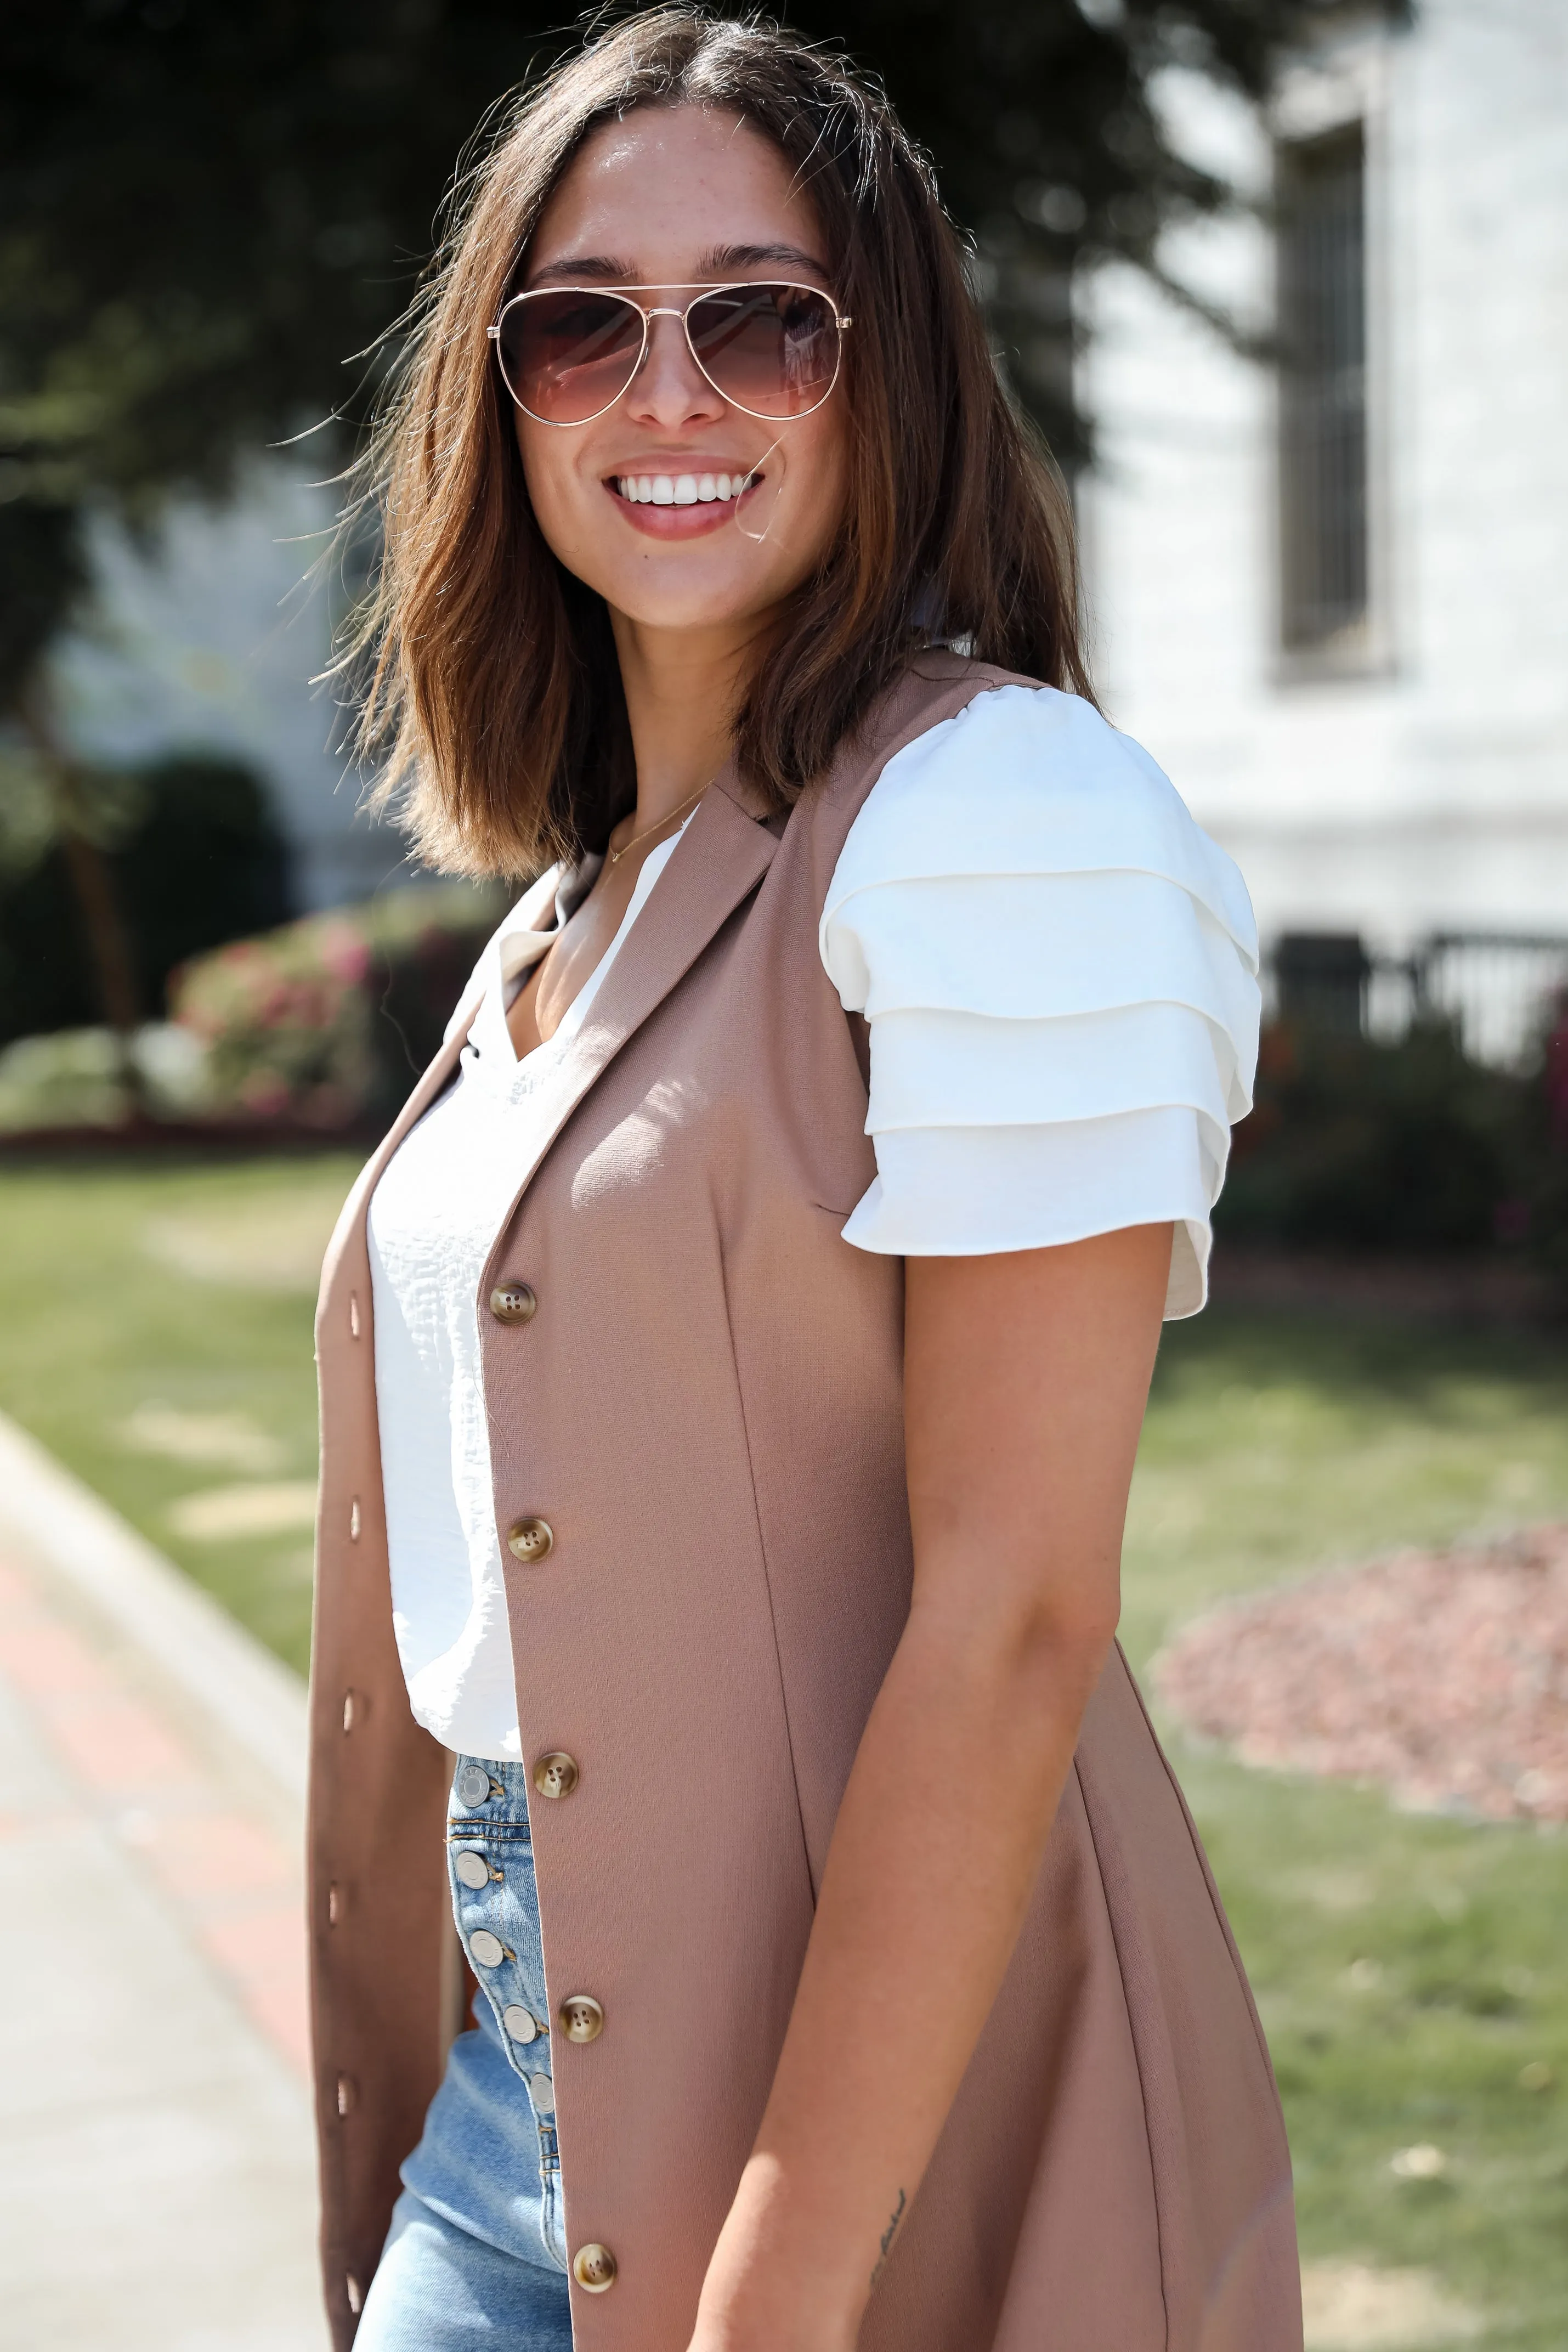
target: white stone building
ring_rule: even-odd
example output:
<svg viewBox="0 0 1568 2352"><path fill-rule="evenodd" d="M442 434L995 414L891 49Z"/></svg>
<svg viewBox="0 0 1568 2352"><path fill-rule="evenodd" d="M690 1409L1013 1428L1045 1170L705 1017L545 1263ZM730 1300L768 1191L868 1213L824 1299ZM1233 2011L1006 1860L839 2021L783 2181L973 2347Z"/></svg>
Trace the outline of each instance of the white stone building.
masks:
<svg viewBox="0 0 1568 2352"><path fill-rule="evenodd" d="M322 564L331 536L336 500L331 486L312 479L308 445L253 463L233 503L213 509L193 502L175 507L157 538L144 546L109 524L94 535L94 609L56 659L56 675L67 727L80 751L115 762L133 762L172 751L221 751L245 761L263 778L294 851L294 883L303 908L313 908L366 898L389 877L405 877L402 843L388 826L371 824L360 807L360 783L342 751L343 717L329 689L316 684L330 660L335 594Z"/></svg>
<svg viewBox="0 0 1568 2352"><path fill-rule="evenodd" d="M1175 272L1257 328L1277 323L1288 357L1281 373L1249 362L1129 271L1105 271L1091 287L1083 394L1099 424L1101 460L1081 499L1100 676L1110 715L1145 742L1248 875L1266 941L1291 933L1358 935L1375 956L1403 956L1434 933L1470 936L1430 964L1434 993L1458 992L1474 1044L1495 1052L1517 1044L1531 996L1568 958L1521 943L1568 937L1568 0L1420 0L1407 27L1350 18L1283 79L1269 126L1196 81L1172 84L1172 122L1192 153L1230 171L1273 212L1184 232L1171 241ZM1373 985L1372 1019L1398 1017L1393 976Z"/></svg>

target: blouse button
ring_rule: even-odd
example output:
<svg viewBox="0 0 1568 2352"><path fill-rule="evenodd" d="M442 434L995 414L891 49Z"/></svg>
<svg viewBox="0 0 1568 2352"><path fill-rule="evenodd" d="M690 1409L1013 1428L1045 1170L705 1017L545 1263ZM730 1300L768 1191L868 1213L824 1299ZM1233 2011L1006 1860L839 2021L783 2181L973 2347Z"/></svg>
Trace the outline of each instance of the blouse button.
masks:
<svg viewBox="0 0 1568 2352"><path fill-rule="evenodd" d="M531 1320L537 1310L537 1296L528 1284L518 1281L509 1281L498 1285L491 1293L489 1304L492 1316L503 1324L520 1325Z"/></svg>
<svg viewBox="0 0 1568 2352"><path fill-rule="evenodd" d="M573 2260L573 2275L579 2285L587 2292L596 2294L607 2291L615 2282L618 2265L612 2251L601 2243L591 2242L580 2247Z"/></svg>
<svg viewBox="0 0 1568 2352"><path fill-rule="evenodd" d="M563 1751L553 1751L538 1757L532 1769L532 1781L536 1790L541 1796L553 1801L563 1799L575 1790L580 1775L575 1759Z"/></svg>
<svg viewBox="0 0 1568 2352"><path fill-rule="evenodd" d="M543 1561L553 1549L553 1531L543 1518L530 1516L520 1519L510 1528L507 1538L508 1548L516 1558L528 1564L537 1564Z"/></svg>

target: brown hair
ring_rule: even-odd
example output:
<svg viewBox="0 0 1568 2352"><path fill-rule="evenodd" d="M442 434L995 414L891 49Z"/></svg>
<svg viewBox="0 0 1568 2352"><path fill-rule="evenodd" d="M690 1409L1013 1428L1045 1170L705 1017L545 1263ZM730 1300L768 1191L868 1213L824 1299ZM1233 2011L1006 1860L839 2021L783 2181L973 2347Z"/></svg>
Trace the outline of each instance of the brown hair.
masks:
<svg viewBox="0 0 1568 2352"><path fill-rule="evenodd" d="M514 284L544 205L588 134L637 107L694 103L737 113L780 147L816 204L835 292L855 320L843 383L853 448L846 514L819 572L802 585L749 681L734 728L739 768L779 809L789 806L919 647L937 634L987 660L1087 695L1069 506L1059 478L999 383L956 234L942 209L932 173L879 92L840 58L795 41L770 23L667 6L641 15L590 44L522 100L472 178L430 282L415 307L407 357L363 469L385 528L381 567L350 650L369 667L360 741L367 755L389 754L371 801L400 805L422 855L451 871L522 875L597 846L634 801L635 779L619 670L605 604L554 559L531 514L507 397L485 331Z"/></svg>

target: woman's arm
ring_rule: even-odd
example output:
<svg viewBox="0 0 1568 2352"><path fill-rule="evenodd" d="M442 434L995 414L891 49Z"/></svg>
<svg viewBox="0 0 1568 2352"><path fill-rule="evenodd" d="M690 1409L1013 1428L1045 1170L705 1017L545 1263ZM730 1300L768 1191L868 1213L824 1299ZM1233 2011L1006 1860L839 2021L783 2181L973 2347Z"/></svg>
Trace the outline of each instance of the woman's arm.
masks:
<svg viewBox="0 0 1568 2352"><path fill-rule="evenodd" d="M841 1805L790 2024L757 2143L707 2273L691 2352L851 2352L880 2264L891 2252L1016 1944L1079 1734L1118 1621L1120 1547L1134 1459L1157 1343L1171 1255L1171 1226L1163 1223L1014 1255L908 1260L905 1352L907 1465L915 1561L912 1612L865 1729Z"/></svg>

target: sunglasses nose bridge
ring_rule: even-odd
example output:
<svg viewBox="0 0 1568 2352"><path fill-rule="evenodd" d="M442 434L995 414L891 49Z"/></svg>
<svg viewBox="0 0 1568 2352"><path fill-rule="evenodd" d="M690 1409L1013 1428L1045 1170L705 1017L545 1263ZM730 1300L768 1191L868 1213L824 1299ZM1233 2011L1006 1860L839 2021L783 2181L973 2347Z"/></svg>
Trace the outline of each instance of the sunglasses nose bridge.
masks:
<svg viewBox="0 0 1568 2352"><path fill-rule="evenodd" d="M651 394L657 401L669 384L668 370L672 362L686 380L684 397L689 407L691 393L700 385L702 394L724 401L726 397L699 362L691 336L689 314L692 305L681 306L649 306L642 310L644 322L642 351L626 389L631 394L657 372L659 379ZM653 322L663 318L676 322L673 327L660 331ZM674 339L661 343L661 335Z"/></svg>

